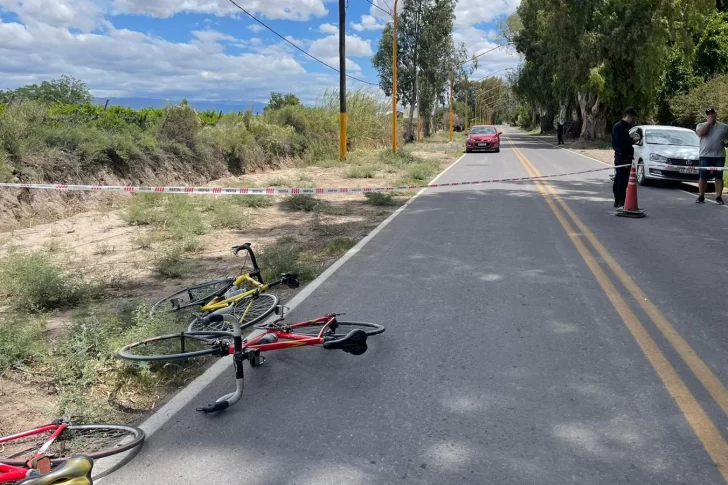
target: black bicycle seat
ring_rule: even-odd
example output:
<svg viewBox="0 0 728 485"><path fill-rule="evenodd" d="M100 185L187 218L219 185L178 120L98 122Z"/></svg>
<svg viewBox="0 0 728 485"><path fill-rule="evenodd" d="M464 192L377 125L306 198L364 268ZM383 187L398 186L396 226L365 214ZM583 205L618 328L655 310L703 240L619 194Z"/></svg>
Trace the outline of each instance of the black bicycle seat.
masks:
<svg viewBox="0 0 728 485"><path fill-rule="evenodd" d="M350 331L347 335L342 338L324 342L322 346L326 349L331 350L339 349L354 355L360 355L367 351L368 346L366 345L367 336L366 332L360 329L355 329Z"/></svg>

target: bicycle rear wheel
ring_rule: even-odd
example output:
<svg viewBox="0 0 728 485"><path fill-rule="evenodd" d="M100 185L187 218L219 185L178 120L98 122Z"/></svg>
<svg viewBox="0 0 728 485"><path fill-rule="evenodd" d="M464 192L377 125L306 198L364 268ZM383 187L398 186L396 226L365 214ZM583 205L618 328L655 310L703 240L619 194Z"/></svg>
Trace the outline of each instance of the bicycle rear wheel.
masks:
<svg viewBox="0 0 728 485"><path fill-rule="evenodd" d="M230 332L209 332L184 332L159 336L125 346L116 354L123 359L135 361L157 361L180 360L221 354L221 350L232 342L232 336Z"/></svg>
<svg viewBox="0 0 728 485"><path fill-rule="evenodd" d="M231 286L236 278L227 278L204 282L182 289L155 303L152 307L150 313L174 312L191 307L197 306L201 306L214 296L218 292Z"/></svg>
<svg viewBox="0 0 728 485"><path fill-rule="evenodd" d="M328 327L323 335L324 338L333 339L342 338L354 329L362 329L369 337L383 333L386 329L382 325L365 322L337 321L336 324L336 328ZM292 327L289 333L310 336L317 336L321 331L325 322L311 322L304 325Z"/></svg>
<svg viewBox="0 0 728 485"><path fill-rule="evenodd" d="M75 454L85 454L94 459L94 467L92 473L94 479L100 478L107 475L132 459L141 448L145 438L144 432L139 428L123 425L91 425L70 425L59 435L45 452L46 456L50 457L52 466L59 466ZM11 437L0 438L0 462L19 467L25 466L26 460L32 457L58 427L43 433L15 438Z"/></svg>
<svg viewBox="0 0 728 485"><path fill-rule="evenodd" d="M205 315L231 312L237 317L241 324L241 329L244 329L260 322L273 313L279 302L278 296L270 293L262 293L255 300L250 297L242 299L233 306L216 311ZM200 319L194 318L188 325L188 332L232 332L234 328L227 322L203 323Z"/></svg>

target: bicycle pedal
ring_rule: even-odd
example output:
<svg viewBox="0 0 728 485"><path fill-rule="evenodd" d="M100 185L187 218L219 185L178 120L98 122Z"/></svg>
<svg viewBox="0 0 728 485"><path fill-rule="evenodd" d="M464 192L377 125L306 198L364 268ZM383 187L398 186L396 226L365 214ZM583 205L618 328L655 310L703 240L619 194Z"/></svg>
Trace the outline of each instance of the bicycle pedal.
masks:
<svg viewBox="0 0 728 485"><path fill-rule="evenodd" d="M251 367L257 367L261 366L265 363L266 359L260 354L260 351L256 350L254 351L250 351L248 355L248 359L250 363Z"/></svg>

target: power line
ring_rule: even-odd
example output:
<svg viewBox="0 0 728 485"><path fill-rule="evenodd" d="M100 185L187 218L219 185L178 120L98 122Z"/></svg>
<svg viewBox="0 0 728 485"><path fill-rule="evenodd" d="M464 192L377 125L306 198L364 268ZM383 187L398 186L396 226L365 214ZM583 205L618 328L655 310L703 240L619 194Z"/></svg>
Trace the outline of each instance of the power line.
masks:
<svg viewBox="0 0 728 485"><path fill-rule="evenodd" d="M229 0L232 4L242 11L251 18L275 35L299 51L323 65L336 72L340 72L339 70L314 56L304 50L277 32L254 16L249 12L238 4L233 0ZM346 77L367 84L375 86L379 86L378 84L369 82L347 74Z"/></svg>
<svg viewBox="0 0 728 485"><path fill-rule="evenodd" d="M374 7L380 10L385 13L391 17L392 17L392 14L391 9L388 11L373 2L374 1L369 0L365 0L366 2L370 4Z"/></svg>

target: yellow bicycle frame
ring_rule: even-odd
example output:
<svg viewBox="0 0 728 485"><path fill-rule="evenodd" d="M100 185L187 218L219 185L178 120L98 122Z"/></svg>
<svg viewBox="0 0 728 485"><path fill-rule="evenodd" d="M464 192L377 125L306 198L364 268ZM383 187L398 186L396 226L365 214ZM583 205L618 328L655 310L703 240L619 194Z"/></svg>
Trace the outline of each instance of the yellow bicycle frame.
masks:
<svg viewBox="0 0 728 485"><path fill-rule="evenodd" d="M252 296L258 293L266 292L269 288L269 284L262 284L250 276L250 274L246 273L238 277L233 284L238 287L245 283L249 283L253 285L252 289L238 294L226 299L218 299L219 297L214 299L209 303L200 307L200 311L205 312L209 312L232 306L244 299Z"/></svg>

